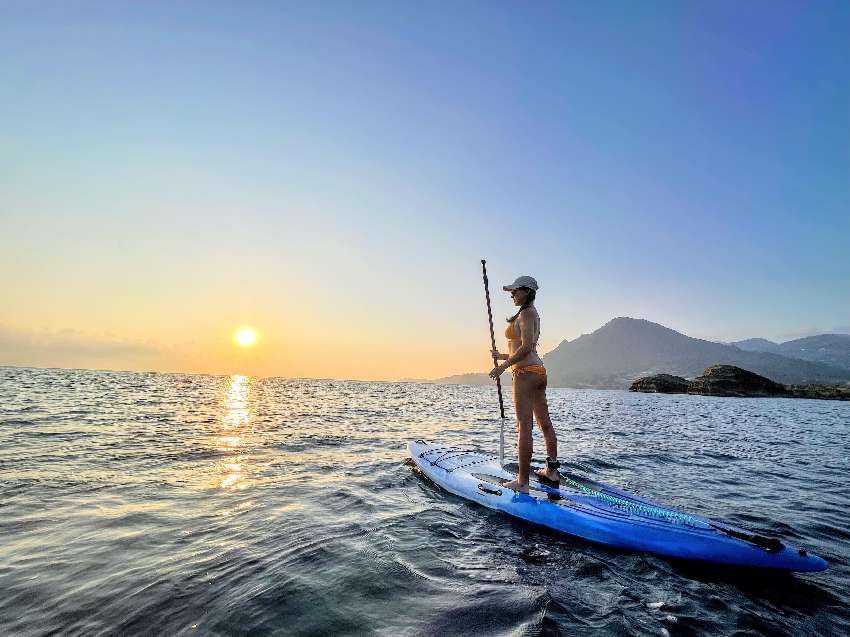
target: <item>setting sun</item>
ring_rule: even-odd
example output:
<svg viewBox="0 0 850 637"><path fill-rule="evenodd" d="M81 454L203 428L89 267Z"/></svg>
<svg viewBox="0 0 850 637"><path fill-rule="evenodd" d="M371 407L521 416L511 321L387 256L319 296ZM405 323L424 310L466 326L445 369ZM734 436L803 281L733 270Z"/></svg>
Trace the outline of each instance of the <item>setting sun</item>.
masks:
<svg viewBox="0 0 850 637"><path fill-rule="evenodd" d="M249 347L254 345L258 339L258 334L256 330L250 327L240 327L234 334L234 341L239 345L243 347Z"/></svg>

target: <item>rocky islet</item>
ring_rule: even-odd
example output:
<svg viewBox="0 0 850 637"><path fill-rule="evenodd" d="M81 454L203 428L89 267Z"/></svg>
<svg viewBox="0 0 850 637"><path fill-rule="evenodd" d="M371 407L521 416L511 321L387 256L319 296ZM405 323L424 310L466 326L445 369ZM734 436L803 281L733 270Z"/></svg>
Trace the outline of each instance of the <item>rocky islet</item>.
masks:
<svg viewBox="0 0 850 637"><path fill-rule="evenodd" d="M774 382L770 379L745 369L730 365L714 365L705 369L702 375L691 380L669 374L659 374L638 378L630 385L630 391L652 393L683 393L713 396L740 397L781 397L835 400L850 400L850 385L791 384L787 385Z"/></svg>

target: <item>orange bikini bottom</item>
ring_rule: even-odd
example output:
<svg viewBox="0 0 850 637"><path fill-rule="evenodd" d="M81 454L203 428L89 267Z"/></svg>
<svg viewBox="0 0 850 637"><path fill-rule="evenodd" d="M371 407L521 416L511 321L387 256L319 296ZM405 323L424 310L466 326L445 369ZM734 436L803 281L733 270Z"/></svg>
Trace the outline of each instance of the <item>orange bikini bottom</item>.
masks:
<svg viewBox="0 0 850 637"><path fill-rule="evenodd" d="M544 378L546 377L546 370L544 366L536 364L532 364L521 367L514 367L512 370L512 374L515 376L525 373L529 373L538 375Z"/></svg>

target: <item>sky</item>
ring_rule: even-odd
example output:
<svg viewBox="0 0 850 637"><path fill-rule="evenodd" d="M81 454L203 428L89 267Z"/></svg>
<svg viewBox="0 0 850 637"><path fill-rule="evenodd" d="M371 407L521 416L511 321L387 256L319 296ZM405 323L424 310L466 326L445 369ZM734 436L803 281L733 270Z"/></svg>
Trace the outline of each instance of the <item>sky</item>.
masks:
<svg viewBox="0 0 850 637"><path fill-rule="evenodd" d="M513 308L500 286L525 273L538 278L543 352L620 316L644 318L700 338L729 341L758 336L780 341L814 333L850 331L850 5L846 2L463 2L0 2L0 365L42 366L360 379L432 378L491 367L480 259L487 258L497 335ZM233 330L248 325L260 333L256 346L235 345Z"/></svg>

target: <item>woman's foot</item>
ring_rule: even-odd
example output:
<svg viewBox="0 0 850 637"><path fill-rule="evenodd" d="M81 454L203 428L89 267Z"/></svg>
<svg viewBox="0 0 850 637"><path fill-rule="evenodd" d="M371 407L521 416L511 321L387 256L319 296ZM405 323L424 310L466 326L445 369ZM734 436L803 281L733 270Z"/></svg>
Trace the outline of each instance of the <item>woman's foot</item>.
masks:
<svg viewBox="0 0 850 637"><path fill-rule="evenodd" d="M534 471L535 475L539 478L546 481L556 483L560 482L560 475L557 470L553 468L544 467Z"/></svg>
<svg viewBox="0 0 850 637"><path fill-rule="evenodd" d="M528 483L523 484L516 479L509 482L503 482L502 485L504 487L511 490L524 493L528 493Z"/></svg>

